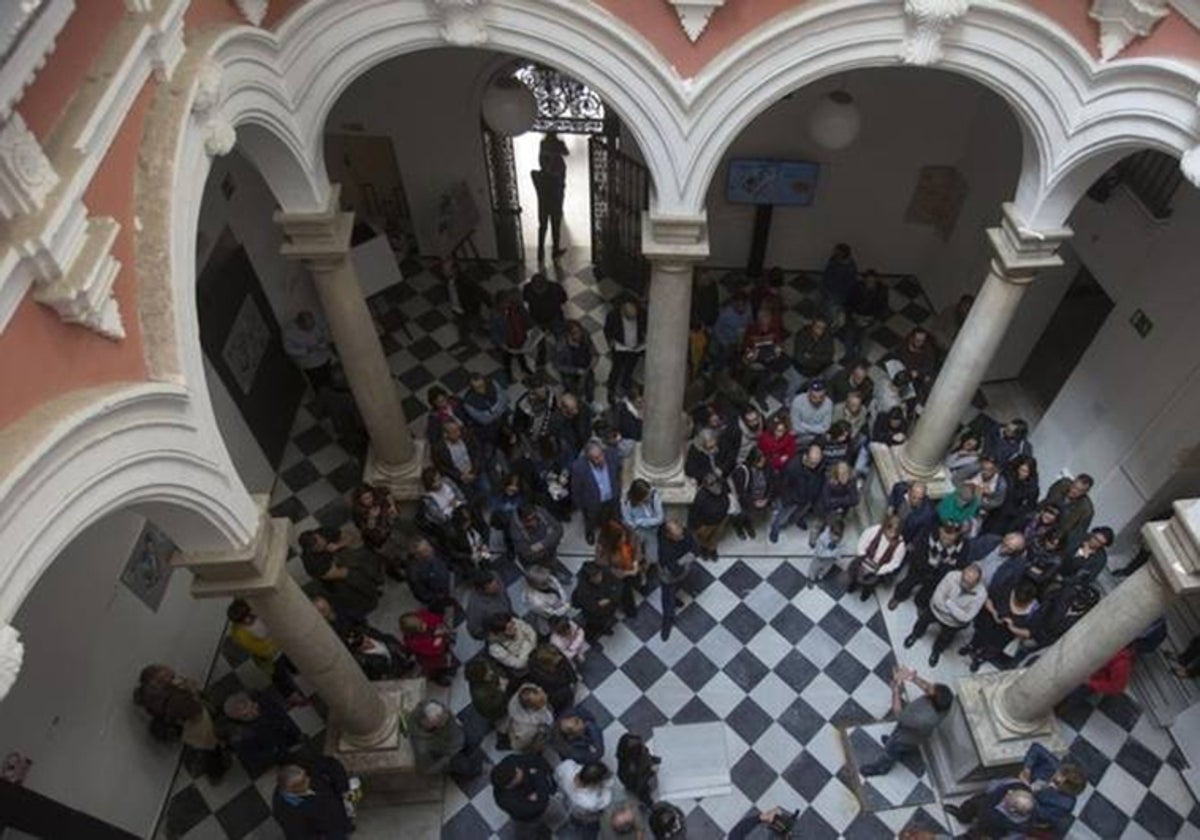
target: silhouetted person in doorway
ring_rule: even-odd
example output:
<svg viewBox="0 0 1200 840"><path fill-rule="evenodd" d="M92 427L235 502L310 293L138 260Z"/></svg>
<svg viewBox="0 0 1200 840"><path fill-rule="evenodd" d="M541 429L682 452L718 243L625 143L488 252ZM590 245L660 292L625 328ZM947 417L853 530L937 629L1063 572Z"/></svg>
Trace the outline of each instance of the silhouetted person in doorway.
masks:
<svg viewBox="0 0 1200 840"><path fill-rule="evenodd" d="M545 135L539 147L539 169L531 172L537 194L538 212L538 264L545 263L545 239L548 222L552 240L552 257L556 260L566 252L561 246L561 231L565 190L566 165L565 160L569 150L553 131Z"/></svg>

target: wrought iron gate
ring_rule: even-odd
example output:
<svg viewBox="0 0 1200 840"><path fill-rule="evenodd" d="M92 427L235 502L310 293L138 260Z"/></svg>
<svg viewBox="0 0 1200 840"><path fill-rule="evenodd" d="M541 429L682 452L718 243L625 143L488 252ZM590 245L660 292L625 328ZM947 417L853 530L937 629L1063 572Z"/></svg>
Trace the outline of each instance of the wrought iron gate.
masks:
<svg viewBox="0 0 1200 840"><path fill-rule="evenodd" d="M497 134L483 124L482 130L497 248L497 255L500 260L518 262L524 260L524 248L521 215L522 210L519 195L513 141L511 137Z"/></svg>
<svg viewBox="0 0 1200 840"><path fill-rule="evenodd" d="M608 276L637 293L644 292L649 273L648 263L642 255L641 238L642 213L649 207L649 176L647 168L615 147L614 135L590 137L589 154L591 186L591 227L593 262L597 277Z"/></svg>

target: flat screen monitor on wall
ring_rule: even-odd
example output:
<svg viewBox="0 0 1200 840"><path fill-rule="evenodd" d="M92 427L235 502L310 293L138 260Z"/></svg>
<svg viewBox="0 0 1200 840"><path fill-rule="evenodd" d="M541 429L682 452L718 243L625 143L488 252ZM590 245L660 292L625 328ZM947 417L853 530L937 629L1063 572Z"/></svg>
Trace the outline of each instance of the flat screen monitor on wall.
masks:
<svg viewBox="0 0 1200 840"><path fill-rule="evenodd" d="M732 203L798 206L809 206L813 203L820 164L798 161L784 161L757 159L735 159L730 161L727 189L727 200Z"/></svg>

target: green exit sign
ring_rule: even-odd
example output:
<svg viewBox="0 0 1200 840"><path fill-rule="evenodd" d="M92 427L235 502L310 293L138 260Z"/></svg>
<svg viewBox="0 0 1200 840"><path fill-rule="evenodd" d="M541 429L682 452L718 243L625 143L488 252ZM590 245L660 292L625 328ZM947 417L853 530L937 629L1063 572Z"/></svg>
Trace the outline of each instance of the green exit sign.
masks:
<svg viewBox="0 0 1200 840"><path fill-rule="evenodd" d="M1138 308L1130 317L1130 323L1138 333L1140 337L1145 338L1151 330L1153 326L1152 322L1142 310Z"/></svg>

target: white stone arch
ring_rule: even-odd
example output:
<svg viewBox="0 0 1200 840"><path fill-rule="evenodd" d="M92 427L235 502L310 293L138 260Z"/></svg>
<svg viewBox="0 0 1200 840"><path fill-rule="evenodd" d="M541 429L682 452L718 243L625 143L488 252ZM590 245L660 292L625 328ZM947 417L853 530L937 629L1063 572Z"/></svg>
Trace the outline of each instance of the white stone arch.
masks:
<svg viewBox="0 0 1200 840"><path fill-rule="evenodd" d="M309 4L292 13L275 34L239 29L226 34L212 51L212 60L227 70L230 87L229 106L233 106L242 87L268 87L293 94L276 104L288 111L284 121L300 128L299 145L309 156L308 169L325 177L321 154L326 117L339 97L353 81L380 63L407 53L449 46L477 47L540 61L585 82L620 116L645 157L654 187L653 200L658 209L678 210L686 176L678 151L686 142L683 130L686 85L650 44L622 21L588 2L546 2L542 0L487 0L477 7L483 41L448 41L443 31L445 20L430 11L437 6L424 0L357 0L353 3ZM240 104L229 116L235 124L243 117ZM263 79L269 71L275 79Z"/></svg>
<svg viewBox="0 0 1200 840"><path fill-rule="evenodd" d="M969 11L944 34L941 59L931 66L976 79L1003 97L1013 109L1023 137L1023 169L1014 201L1020 216L1033 228L1058 227L1087 187L1068 175L1078 167L1097 168L1088 160L1109 155L1113 144L1161 148L1177 155L1194 146L1197 123L1196 95L1200 72L1182 62L1160 59L1124 59L1101 65L1060 26L1024 5L1002 0L974 0ZM687 108L688 184L682 200L694 212L703 211L705 194L724 152L751 121L786 94L821 78L855 69L901 65L909 29L901 4L847 0L843 2L807 5L774 18L713 61L693 82Z"/></svg>
<svg viewBox="0 0 1200 840"><path fill-rule="evenodd" d="M6 547L0 561L0 623L10 621L29 592L61 551L88 526L119 509L136 507L163 528L186 551L220 551L250 544L257 529L258 511L252 499L213 453L212 443L186 389L174 384L117 385L67 396L3 432L5 447L19 441L19 460L9 466L0 482L0 537Z"/></svg>

